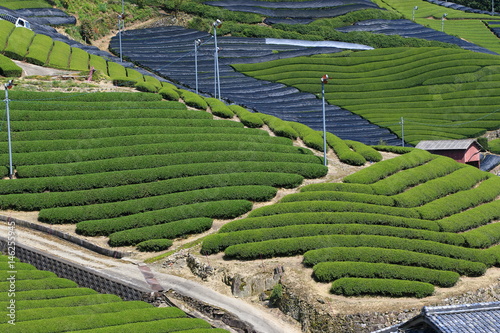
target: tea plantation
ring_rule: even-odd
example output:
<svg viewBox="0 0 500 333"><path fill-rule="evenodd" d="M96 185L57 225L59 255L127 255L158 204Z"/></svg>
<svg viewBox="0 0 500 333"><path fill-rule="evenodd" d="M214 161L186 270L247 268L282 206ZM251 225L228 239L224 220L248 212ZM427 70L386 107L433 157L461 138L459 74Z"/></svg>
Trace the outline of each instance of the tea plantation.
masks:
<svg viewBox="0 0 500 333"><path fill-rule="evenodd" d="M224 251L226 259L252 260L266 258L302 255L304 265L313 267L315 280L323 282L332 282L331 292L350 296L370 294L397 297L424 297L433 294L435 286L452 288L461 276L480 277L488 267L500 265L500 223L495 223L500 217L500 178L472 167L457 163L446 157L440 157L421 150L412 150L393 159L385 160L344 178L342 183L321 183L302 187L300 193L285 196L279 203L254 210L245 218L224 225L217 234L208 236L203 242L202 254L211 254Z"/></svg>
<svg viewBox="0 0 500 333"><path fill-rule="evenodd" d="M0 285L1 294L0 298L1 308L0 330L4 332L77 332L136 332L140 331L155 332L222 333L229 331L212 328L207 322L200 319L188 317L186 313L177 308L171 307L158 308L148 303L140 301L124 301L116 295L108 294L100 294L91 289L79 287L76 283L70 280L59 278L52 272L38 270L33 266L29 264L18 262L11 263L9 257L1 255L0 262L2 281ZM15 280L7 280L13 276L7 272L12 270L11 265L15 266ZM15 303L10 302L15 299Z"/></svg>

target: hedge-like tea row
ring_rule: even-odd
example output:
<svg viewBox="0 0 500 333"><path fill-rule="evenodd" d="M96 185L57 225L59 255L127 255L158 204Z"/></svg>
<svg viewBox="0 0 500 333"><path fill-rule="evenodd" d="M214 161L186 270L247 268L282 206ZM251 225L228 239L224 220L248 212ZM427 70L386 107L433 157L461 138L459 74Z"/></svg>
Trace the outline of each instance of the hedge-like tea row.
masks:
<svg viewBox="0 0 500 333"><path fill-rule="evenodd" d="M413 266L439 270L456 272L461 275L472 276L482 276L486 270L486 266L482 263L475 262L461 259L456 259L445 257L438 255L422 253L400 249L375 248L359 246L361 247L335 247L312 250L305 253L303 263L309 266L313 266L323 262L349 261L392 264L404 266Z"/></svg>
<svg viewBox="0 0 500 333"><path fill-rule="evenodd" d="M319 183L307 185L301 188L299 192L318 191L335 191L357 193L376 194L373 189L371 185L351 183Z"/></svg>
<svg viewBox="0 0 500 333"><path fill-rule="evenodd" d="M359 193L344 192L338 191L307 191L299 193L290 194L281 199L280 203L294 202L307 201L343 201L356 202L379 205L388 206L394 206L394 201L391 197L371 194Z"/></svg>
<svg viewBox="0 0 500 333"><path fill-rule="evenodd" d="M48 60L48 66L54 68L67 69L69 68L69 64L71 52L71 47L67 44L60 41L54 41L54 44Z"/></svg>
<svg viewBox="0 0 500 333"><path fill-rule="evenodd" d="M224 118L233 118L234 116L234 112L223 102L215 98L205 98L205 100L210 107L212 114L219 117Z"/></svg>
<svg viewBox="0 0 500 333"><path fill-rule="evenodd" d="M186 107L178 102L172 102L162 101L161 96L155 94L119 92L101 92L85 93L47 92L38 92L19 90L14 90L8 95L14 100L24 100L24 102L33 104L34 102L33 108L41 107L52 108L52 104L57 105L63 105L68 102L88 102L95 103L92 105L98 105L99 102L114 102L107 106L105 104L101 103L101 107L114 109L113 103L118 103L123 105L126 101L133 102L149 102L154 101L169 104L169 109L175 109L175 107L170 107L176 105L182 108ZM47 100L51 103L38 103L42 100ZM86 109L85 103L81 103L81 107ZM17 102L16 103L12 103L14 108ZM59 99L64 100L63 102L57 100Z"/></svg>
<svg viewBox="0 0 500 333"><path fill-rule="evenodd" d="M16 292L16 305L17 301L30 300L39 300L58 299L64 297L81 296L85 295L98 294L95 290L88 288L84 288L79 287L75 288L52 289L42 290L36 290L24 291ZM0 293L0 302L9 302L12 297L8 297L8 293Z"/></svg>
<svg viewBox="0 0 500 333"><path fill-rule="evenodd" d="M453 287L461 276L456 272L436 270L420 267L413 267L390 264L378 263L354 262L323 262L313 266L314 275L317 280L321 282L330 282L344 277L365 278L371 278L394 279L425 282L442 287Z"/></svg>
<svg viewBox="0 0 500 333"><path fill-rule="evenodd" d="M16 264L16 281L19 280L33 280L49 278L53 277L57 277L54 273L47 271L41 271L32 269L28 270L18 270L17 263ZM6 279L12 274L8 273L7 274L7 269L3 271L3 266L0 272L0 281L6 281Z"/></svg>
<svg viewBox="0 0 500 333"><path fill-rule="evenodd" d="M202 328L209 328L211 325L201 319L193 318L177 318L178 313L177 309L172 311L169 307L159 308L151 308L126 310L115 313L103 313L92 316L86 315L75 315L28 321L16 322L16 325L4 324L0 324L0 330L7 331L7 326L9 332L38 332L42 327L44 332L61 332L83 330L94 330L102 327L123 325L131 323L142 322L157 322L161 321L163 325L167 327L171 326L171 331L187 329ZM128 331L123 327L122 332Z"/></svg>
<svg viewBox="0 0 500 333"><path fill-rule="evenodd" d="M492 221L500 218L500 200L496 200L470 209L444 218L440 220L436 221L443 231L452 232L460 232L490 223Z"/></svg>
<svg viewBox="0 0 500 333"><path fill-rule="evenodd" d="M78 296L65 296L58 298L50 299L28 300L24 300L16 301L16 309L19 310L36 309L35 311L41 308L75 307L82 306L98 304L111 303L115 303L123 301L119 296L111 294L101 294L96 293L92 294ZM7 302L2 302L0 306L4 309L3 304L7 305Z"/></svg>
<svg viewBox="0 0 500 333"><path fill-rule="evenodd" d="M409 187L417 185L425 182L451 173L461 168L465 167L465 165L458 163L452 159L444 156L440 156L423 165L401 171L371 184L374 193L381 195L395 195L402 192Z"/></svg>
<svg viewBox="0 0 500 333"><path fill-rule="evenodd" d="M67 279L56 277L50 277L50 278L31 280L16 280L16 291L24 291L46 289L54 289L73 288L79 286L74 282ZM11 282L9 281L2 281L0 284L0 292L7 292L10 288Z"/></svg>
<svg viewBox="0 0 500 333"><path fill-rule="evenodd" d="M175 90L171 88L166 87L162 87L158 92L164 99L171 101L178 101L180 97L179 93Z"/></svg>
<svg viewBox="0 0 500 333"><path fill-rule="evenodd" d="M300 163L309 163L314 164L320 161L319 157L309 154L277 153L261 151L221 151L216 154L209 152L179 153L160 155L149 155L113 158L93 161L66 163L64 168L60 168L59 164L29 165L19 167L17 173L22 178L64 176L93 173L97 170L104 172L150 168L155 168L172 165L189 164L195 163L236 162L240 161L257 162L257 161L266 162L270 160L277 162Z"/></svg>
<svg viewBox="0 0 500 333"><path fill-rule="evenodd" d="M445 176L437 178L416 186L406 191L391 197L394 201L395 205L401 207L417 207L416 210L421 214L424 219L437 219L435 218L430 218L428 214L424 214L420 206L427 204L431 204L432 209L439 210L443 206L436 200L454 193L453 197L460 194L470 192L465 190L469 189L481 181L491 176L491 174L482 171L472 166L468 166L459 169Z"/></svg>
<svg viewBox="0 0 500 333"><path fill-rule="evenodd" d="M324 151L323 143L323 138L321 132L316 131L305 125L297 122L290 122L289 120L288 124L298 133L300 138L306 146L319 151Z"/></svg>
<svg viewBox="0 0 500 333"><path fill-rule="evenodd" d="M122 231L111 234L108 242L110 246L124 246L135 245L144 241L152 239L173 239L185 235L197 233L201 233L211 228L213 221L211 218L195 218L177 221L168 223Z"/></svg>
<svg viewBox="0 0 500 333"><path fill-rule="evenodd" d="M177 90L181 97L187 105L197 109L203 110L207 110L208 106L207 102L204 99L204 98L197 94L183 89L179 89Z"/></svg>
<svg viewBox="0 0 500 333"><path fill-rule="evenodd" d="M416 149L406 154L390 159L379 162L348 176L344 177L343 182L349 183L372 184L399 171L416 167L416 166L421 165L436 157L424 150L418 150Z"/></svg>
<svg viewBox="0 0 500 333"><path fill-rule="evenodd" d="M429 283L391 279L375 279L353 278L342 278L333 282L330 290L332 293L347 296L357 296L368 295L392 297L412 297L421 298L429 296L434 293L434 286Z"/></svg>
<svg viewBox="0 0 500 333"><path fill-rule="evenodd" d="M20 77L22 74L23 69L16 64L11 60L11 59L0 54L0 74L1 76L10 77Z"/></svg>
<svg viewBox="0 0 500 333"><path fill-rule="evenodd" d="M233 221L221 227L219 231L222 233L243 230L278 227L291 225L314 224L355 224L378 225L389 225L389 226L436 231L441 230L435 221L431 221L395 216L368 213L350 212L320 212L302 213L298 213L287 213L283 214L258 217L252 217Z"/></svg>
<svg viewBox="0 0 500 333"><path fill-rule="evenodd" d="M12 31L8 39L7 45L3 51L4 55L12 59L20 60L24 60L24 58L28 52L28 49L35 35L33 31L26 28L17 28Z"/></svg>
<svg viewBox="0 0 500 333"><path fill-rule="evenodd" d="M298 147L277 144L255 143L249 142L245 143L227 141L219 142L180 142L168 143L146 144L130 146L125 146L120 149L116 149L116 147L108 147L92 149L58 151L25 153L16 154L16 166L21 165L51 164L54 163L66 163L78 161L88 161L119 157L161 154L168 154L184 152L205 152L210 151L214 152L225 151L265 151L281 153L295 153L308 150ZM7 165L8 161L8 156L3 156L0 159L0 164Z"/></svg>
<svg viewBox="0 0 500 333"><path fill-rule="evenodd" d="M328 235L326 236L316 236L302 237L290 239L282 239L235 245L226 248L225 253L228 258L245 259L250 259L267 258L279 256L292 256L305 253L310 250L331 247L360 247L358 246L401 249L453 258L479 262L489 266L495 264L496 258L489 253L478 249L471 249L424 240L410 239L404 239L396 237L372 235Z"/></svg>
<svg viewBox="0 0 500 333"><path fill-rule="evenodd" d="M15 28L14 24L8 21L4 20L0 20L0 51L4 51L5 47L7 46L7 42L11 34Z"/></svg>
<svg viewBox="0 0 500 333"><path fill-rule="evenodd" d="M216 253L222 251L226 248L233 245L283 238L294 238L307 236L330 235L377 235L397 237L401 238L426 240L459 246L465 245L465 239L460 235L452 233L443 233L431 231L388 226L356 224L304 224L302 225L292 225L280 227L271 227L230 232L228 233L219 233L208 236L204 241L202 248L202 253L207 254Z"/></svg>
<svg viewBox="0 0 500 333"><path fill-rule="evenodd" d="M250 143L277 144L289 145L288 139L282 140L270 136L252 135L245 135L221 134L211 133L209 134L147 134L122 137L120 136L116 137L100 138L89 140L50 140L28 141L18 141L13 144L13 148L18 153L71 150L86 149L96 149L110 147L118 147L147 144L155 144L167 142L173 143L178 142L188 143L189 142L203 142L206 144L213 142L229 142L227 141ZM1 149L5 145L0 145Z"/></svg>
<svg viewBox="0 0 500 333"><path fill-rule="evenodd" d="M345 143L354 151L362 155L367 161L378 162L382 160L382 155L376 150L375 149L360 142L351 140L344 140Z"/></svg>
<svg viewBox="0 0 500 333"><path fill-rule="evenodd" d="M33 39L31 45L29 46L28 53L26 56L26 61L34 64L40 66L44 66L47 62L51 51L53 46L53 40L49 36L41 34L36 34Z"/></svg>
<svg viewBox="0 0 500 333"><path fill-rule="evenodd" d="M257 115L238 105L229 105L229 107L234 114L236 114L240 121L246 126L250 128L261 128L264 124L263 120Z"/></svg>
<svg viewBox="0 0 500 333"><path fill-rule="evenodd" d="M274 134L281 137L285 137L293 140L297 139L299 135L296 130L295 130L285 121L281 119L274 116L260 113L258 115L270 129Z"/></svg>
<svg viewBox="0 0 500 333"><path fill-rule="evenodd" d="M396 146L376 145L371 146L371 147L379 151L390 152L398 154L405 154L410 152L414 150L416 150L416 148L410 147Z"/></svg>
<svg viewBox="0 0 500 333"><path fill-rule="evenodd" d="M272 172L297 174L307 178L318 178L325 175L326 171L323 165L304 163L274 162L255 162L227 162L199 163L161 167L150 169L127 170L104 173L77 175L73 176L36 178L32 179L19 179L15 182L5 182L0 189L0 194L19 193L26 193L30 192L39 193L46 191L62 192L76 190L82 190L95 188L134 184L164 180L183 177L230 173L251 172Z"/></svg>
<svg viewBox="0 0 500 333"><path fill-rule="evenodd" d="M423 206L415 208L423 218L433 220L461 212L481 204L495 200L500 194L500 178L492 175L483 171L484 178L489 177L491 178L485 180L475 188L466 191L462 191L430 202Z"/></svg>
<svg viewBox="0 0 500 333"><path fill-rule="evenodd" d="M326 134L327 143L333 150L341 162L351 165L358 166L366 164L366 159L360 154L354 151L341 139L331 133Z"/></svg>
<svg viewBox="0 0 500 333"><path fill-rule="evenodd" d="M494 245L500 243L500 223L491 223L480 227L463 233L462 234L466 241L468 247L479 248L486 248Z"/></svg>
<svg viewBox="0 0 500 333"><path fill-rule="evenodd" d="M255 217L288 213L311 212L350 212L373 213L386 215L399 216L411 218L420 218L420 215L416 212L409 209L397 207L383 206L372 204L354 202L336 201L304 201L300 202L280 203L269 206L265 206L255 210L250 213L249 217Z"/></svg>
<svg viewBox="0 0 500 333"><path fill-rule="evenodd" d="M223 200L217 201L190 204L182 206L153 211L116 218L110 219L86 221L81 222L76 225L76 232L80 234L88 236L109 235L115 232L136 228L154 225L191 218L206 217L217 219L230 219L241 215L252 209L252 202L244 200ZM59 221L53 221L56 223L62 223Z"/></svg>
<svg viewBox="0 0 500 333"><path fill-rule="evenodd" d="M81 221L105 219L159 210L186 205L196 202L204 202L226 200L247 200L259 202L268 201L276 195L277 189L269 186L249 185L245 186L232 186L212 188L181 192L138 199L83 206L73 206L45 209L40 212L39 217L39 221L54 223L76 223Z"/></svg>
<svg viewBox="0 0 500 333"><path fill-rule="evenodd" d="M303 180L302 175L260 172L251 173L232 173L217 175L209 175L177 178L149 183L141 183L137 184L78 191L60 192L13 194L0 196L0 208L27 211L31 211L64 206L77 206L129 200L173 193L228 186L259 185L288 188L294 188L300 185Z"/></svg>
<svg viewBox="0 0 500 333"><path fill-rule="evenodd" d="M137 250L138 250L142 252L156 252L163 251L169 248L173 245L173 241L169 239L151 239L149 240L143 241L137 244Z"/></svg>

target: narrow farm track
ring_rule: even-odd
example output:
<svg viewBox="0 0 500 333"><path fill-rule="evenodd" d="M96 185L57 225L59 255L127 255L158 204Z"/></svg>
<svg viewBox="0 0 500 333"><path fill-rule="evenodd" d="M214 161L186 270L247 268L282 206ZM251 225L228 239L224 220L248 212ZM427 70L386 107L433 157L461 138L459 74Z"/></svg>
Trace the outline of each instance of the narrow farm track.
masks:
<svg viewBox="0 0 500 333"><path fill-rule="evenodd" d="M100 255L47 234L32 230L16 227L16 242L20 245L26 245L43 252L48 252L52 255L116 278L145 288L149 287L135 260L113 259ZM243 321L250 323L258 332L267 333L296 333L301 332L298 328L283 322L277 318L258 309L244 301L223 295L196 282L179 277L157 272L151 266L150 268L153 275L164 290L173 290L183 295L197 299L201 301L223 309L237 316ZM0 226L0 234L6 235L8 231L6 223L2 222Z"/></svg>

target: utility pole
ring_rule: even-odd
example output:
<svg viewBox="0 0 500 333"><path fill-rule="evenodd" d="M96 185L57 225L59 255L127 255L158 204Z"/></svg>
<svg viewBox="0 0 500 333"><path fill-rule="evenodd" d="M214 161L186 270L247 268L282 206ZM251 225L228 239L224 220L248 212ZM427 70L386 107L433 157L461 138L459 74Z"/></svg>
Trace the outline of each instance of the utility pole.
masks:
<svg viewBox="0 0 500 333"><path fill-rule="evenodd" d="M14 86L13 81L14 80L9 80L9 82L4 84L5 89L5 93L6 113L7 126L8 136L8 143L9 165L9 178L13 180L14 174L13 170L12 153L12 144L11 135L10 116L10 112L9 103L10 101L8 93L10 89Z"/></svg>
<svg viewBox="0 0 500 333"><path fill-rule="evenodd" d="M404 119L405 118L401 117L401 121L400 122L401 126L402 138L402 147L405 147L404 134Z"/></svg>
<svg viewBox="0 0 500 333"><path fill-rule="evenodd" d="M218 28L222 25L222 21L218 19L213 23L214 35L214 46L215 44L214 53L214 82L215 98L221 99L220 90L220 83L219 68L219 64L218 57L219 49L217 43L217 28Z"/></svg>
<svg viewBox="0 0 500 333"><path fill-rule="evenodd" d="M326 133L326 121L325 100L325 92L324 85L328 83L329 76L326 74L321 77L322 98L322 105L323 125L323 139L324 159L324 164L326 167L327 163L327 154Z"/></svg>
<svg viewBox="0 0 500 333"><path fill-rule="evenodd" d="M124 27L124 20L125 16L124 9L124 0L122 0L122 10L121 14L118 15L118 25L119 33L118 31L119 39L119 48L120 58L120 62L123 62L122 47L122 30Z"/></svg>
<svg viewBox="0 0 500 333"><path fill-rule="evenodd" d="M194 43L195 59L195 86L196 94L198 94L198 55L198 48L201 44L201 40L200 39L196 39Z"/></svg>

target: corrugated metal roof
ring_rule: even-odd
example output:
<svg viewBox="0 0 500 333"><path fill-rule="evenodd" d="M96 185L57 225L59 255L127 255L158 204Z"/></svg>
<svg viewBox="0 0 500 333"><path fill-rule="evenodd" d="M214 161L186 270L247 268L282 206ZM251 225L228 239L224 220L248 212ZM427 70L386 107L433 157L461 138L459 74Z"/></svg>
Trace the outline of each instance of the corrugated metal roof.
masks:
<svg viewBox="0 0 500 333"><path fill-rule="evenodd" d="M469 148L477 140L473 139L464 139L462 140L424 140L419 142L416 146L417 148L430 151L431 150L465 150Z"/></svg>

